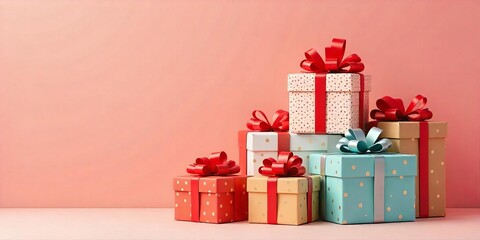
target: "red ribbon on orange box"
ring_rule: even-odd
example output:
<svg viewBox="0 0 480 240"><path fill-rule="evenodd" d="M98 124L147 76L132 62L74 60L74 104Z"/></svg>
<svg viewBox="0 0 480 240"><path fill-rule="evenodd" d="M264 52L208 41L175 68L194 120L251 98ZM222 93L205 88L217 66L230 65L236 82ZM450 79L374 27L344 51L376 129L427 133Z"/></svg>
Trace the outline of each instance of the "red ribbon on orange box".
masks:
<svg viewBox="0 0 480 240"><path fill-rule="evenodd" d="M316 73L315 78L315 133L326 133L326 73L359 73L360 76L359 109L359 127L363 129L364 123L364 92L365 86L364 75L359 72L364 71L364 65L361 61L361 58L356 54L352 54L343 59L346 46L346 40L334 38L331 46L325 48L325 54L326 58L325 63L317 51L312 48L305 52L305 59L301 61L300 66L308 72Z"/></svg>
<svg viewBox="0 0 480 240"><path fill-rule="evenodd" d="M419 166L419 211L419 217L429 217L429 153L428 155L429 147L429 133L428 122L421 121L419 127L419 156L418 154L419 162L418 160Z"/></svg>
<svg viewBox="0 0 480 240"><path fill-rule="evenodd" d="M421 95L416 95L411 101L409 105L405 111L404 105L402 100L398 98L393 98L389 96L385 96L381 98L376 101L377 109L372 110L370 114L371 118L380 121L421 121L430 119L433 117L433 113L427 108L425 106L427 102L427 98Z"/></svg>
<svg viewBox="0 0 480 240"><path fill-rule="evenodd" d="M268 158L263 160L263 166L259 168L259 173L265 176L270 176L267 180L267 222L270 224L277 224L277 210L278 206L277 189L277 181L279 177L299 177L306 173L305 167L301 166L303 159L290 152L280 152L276 161L274 158ZM307 222L311 222L312 218L312 202L313 182L311 177L304 176L308 180L307 203Z"/></svg>
<svg viewBox="0 0 480 240"><path fill-rule="evenodd" d="M201 157L196 159L195 163L189 164L187 168L187 172L191 174L196 174L202 176L223 176L233 174L240 172L240 167L232 160L227 160L227 155L224 151L212 153L209 157ZM200 208L199 210L200 202L199 183L200 177L196 178L192 178L191 181L191 220L195 222L199 222Z"/></svg>
<svg viewBox="0 0 480 240"><path fill-rule="evenodd" d="M406 110L402 100L398 98L393 98L389 96L385 96L377 100L376 104L379 109L375 109L370 112L370 117L376 120L372 125L377 125L378 121L419 121L419 152L418 156L419 168L419 215L421 217L429 217L429 153L428 155L429 147L429 135L428 122L424 121L433 118L433 113L427 108L425 108L427 102L427 98L421 95L416 95L411 101Z"/></svg>

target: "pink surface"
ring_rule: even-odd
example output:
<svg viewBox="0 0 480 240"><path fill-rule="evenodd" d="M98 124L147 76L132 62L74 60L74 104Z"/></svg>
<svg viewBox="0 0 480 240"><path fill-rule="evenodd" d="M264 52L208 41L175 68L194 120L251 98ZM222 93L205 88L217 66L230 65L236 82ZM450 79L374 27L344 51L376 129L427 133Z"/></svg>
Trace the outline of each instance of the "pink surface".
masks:
<svg viewBox="0 0 480 240"><path fill-rule="evenodd" d="M250 224L246 221L223 224L213 224L178 221L173 220L173 209L43 209L17 209L0 209L0 239L52 240L57 239L110 239L114 240L123 239L153 239L184 240L189 239L202 240L247 239L280 240L300 239L305 240L317 240L321 236L328 239L361 239L372 240L379 239L400 240L431 239L459 239L463 240L472 239L479 240L480 236L478 229L480 222L480 209L447 209L447 218L441 218L419 219L415 222L344 225L325 222L315 222L298 226L259 224Z"/></svg>
<svg viewBox="0 0 480 240"><path fill-rule="evenodd" d="M206 156L212 151L225 150L232 158L237 159L236 131L244 127L252 109L263 109L270 115L275 109L288 107L287 86L287 73L297 72L304 51L311 47L321 49L329 43L332 37L348 38L347 53L359 53L366 65L366 73L373 75L372 107L376 98L388 95L409 99L420 92L429 98L428 105L435 115L434 120L449 121L447 147L448 207L480 207L480 162L477 154L480 116L479 49L480 3L473 1L371 1L354 2L334 1L325 2L313 1L133 1L1 1L0 7L0 207L162 207L173 206L172 176L184 174L185 166L199 156Z"/></svg>

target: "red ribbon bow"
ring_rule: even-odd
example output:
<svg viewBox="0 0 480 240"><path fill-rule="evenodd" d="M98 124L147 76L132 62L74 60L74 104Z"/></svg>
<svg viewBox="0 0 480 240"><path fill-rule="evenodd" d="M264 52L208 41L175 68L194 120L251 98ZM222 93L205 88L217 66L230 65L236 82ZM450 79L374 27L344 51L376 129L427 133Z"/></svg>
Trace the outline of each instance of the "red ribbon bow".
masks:
<svg viewBox="0 0 480 240"><path fill-rule="evenodd" d="M312 48L305 52L305 58L299 65L304 69L310 72L321 73L340 73L344 72L351 73L358 73L364 70L364 65L361 61L361 58L356 54L352 54L343 59L345 51L346 45L346 39L333 38L331 47L325 47L325 56L326 58L325 63L319 53L314 49Z"/></svg>
<svg viewBox="0 0 480 240"><path fill-rule="evenodd" d="M401 99L388 96L383 97L377 100L376 104L378 108L371 111L370 115L372 119L375 119L381 121L421 121L429 119L433 117L433 113L427 108L424 108L427 102L427 98L421 95L417 95L417 96L413 98L406 110L405 110L403 102Z"/></svg>
<svg viewBox="0 0 480 240"><path fill-rule="evenodd" d="M250 130L259 131L267 131L284 132L289 130L289 114L287 111L281 110L277 110L273 116L273 123L271 124L266 116L263 111L259 110L254 110L252 113L252 118L247 122L247 126ZM264 120L259 119L255 114L259 113L263 116Z"/></svg>
<svg viewBox="0 0 480 240"><path fill-rule="evenodd" d="M302 176L306 171L305 167L301 166L303 159L295 155L291 152L280 152L278 156L278 161L273 158L268 158L263 160L263 166L259 168L259 173L266 176L275 176L279 177L294 176Z"/></svg>
<svg viewBox="0 0 480 240"><path fill-rule="evenodd" d="M190 164L187 168L187 172L191 174L206 175L212 176L213 175L225 175L238 173L240 171L240 167L232 160L227 160L227 154L222 151L220 152L215 152L211 154L208 158L206 157L197 158L194 164Z"/></svg>

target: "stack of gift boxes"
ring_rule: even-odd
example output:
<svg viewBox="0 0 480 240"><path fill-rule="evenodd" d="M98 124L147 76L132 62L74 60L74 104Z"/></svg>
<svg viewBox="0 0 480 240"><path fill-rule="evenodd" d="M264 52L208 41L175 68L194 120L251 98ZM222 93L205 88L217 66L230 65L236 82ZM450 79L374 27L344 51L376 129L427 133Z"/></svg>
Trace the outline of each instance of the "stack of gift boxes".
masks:
<svg viewBox="0 0 480 240"><path fill-rule="evenodd" d="M175 202L175 219L199 222L222 223L247 220L252 223L260 223L298 225L320 220L342 224L413 221L418 217L445 216L445 140L447 128L447 123L426 121L434 115L426 108L426 98L420 95L416 96L406 108L400 99L384 97L376 101L377 108L369 113L373 121L369 122L368 96L371 88L370 77L361 73L365 67L356 53L344 58L346 40L333 38L331 47L325 48L325 62L315 49L308 50L305 54L306 59L300 63L305 72L288 74L289 111L277 110L270 121L263 111L255 110L247 124L248 129L238 132L239 157L238 166L235 161L229 160L224 152L213 153L210 157L197 158L195 162L187 167L188 176L174 178Z"/></svg>

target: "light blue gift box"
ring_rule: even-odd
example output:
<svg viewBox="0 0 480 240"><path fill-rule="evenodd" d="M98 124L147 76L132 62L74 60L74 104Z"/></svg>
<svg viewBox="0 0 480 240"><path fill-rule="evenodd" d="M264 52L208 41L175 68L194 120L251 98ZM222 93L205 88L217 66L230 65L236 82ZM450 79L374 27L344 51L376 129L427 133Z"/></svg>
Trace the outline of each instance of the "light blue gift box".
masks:
<svg viewBox="0 0 480 240"><path fill-rule="evenodd" d="M417 160L416 155L387 153L371 154L334 153L334 154L310 154L309 173L322 175L322 185L320 195L322 220L343 224L410 221L415 221L415 177L417 173Z"/></svg>

